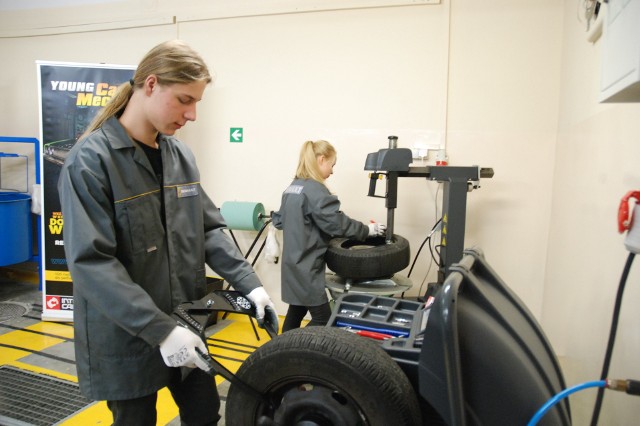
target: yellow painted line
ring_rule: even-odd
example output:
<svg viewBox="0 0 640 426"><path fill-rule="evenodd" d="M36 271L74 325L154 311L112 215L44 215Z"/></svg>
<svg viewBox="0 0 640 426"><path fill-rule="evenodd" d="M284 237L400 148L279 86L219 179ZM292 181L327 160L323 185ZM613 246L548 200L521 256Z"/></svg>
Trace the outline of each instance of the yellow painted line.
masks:
<svg viewBox="0 0 640 426"><path fill-rule="evenodd" d="M31 333L20 330L10 332L0 335L0 343L14 346L30 350L40 351L47 348L66 341L64 339L45 335Z"/></svg>
<svg viewBox="0 0 640 426"><path fill-rule="evenodd" d="M113 419L110 411L107 406L105 401L98 401L82 410L60 424L62 426L108 425L112 423ZM158 425L164 425L170 422L179 415L179 411L168 389L164 388L159 391L158 396L157 408L158 414ZM20 369L50 376L77 383L77 379L74 375L66 374L17 361L4 364L13 366Z"/></svg>
<svg viewBox="0 0 640 426"><path fill-rule="evenodd" d="M230 314L226 319L230 321L229 324L209 337L207 342L211 355L228 370L234 373L238 370L244 360L258 347L268 342L270 339L269 335L262 329L258 328L254 321L260 340L257 340L254 332L249 322L249 317L245 315ZM226 379L218 375L215 380L219 384ZM226 359L222 357L233 358L231 359Z"/></svg>
<svg viewBox="0 0 640 426"><path fill-rule="evenodd" d="M67 374L57 371L52 370L45 368L36 366L22 362L18 361L13 361L5 364L10 365L23 370L46 375L64 380L70 381L75 383L79 382L76 376L71 374Z"/></svg>
<svg viewBox="0 0 640 426"><path fill-rule="evenodd" d="M113 420L112 415L107 406L105 401L99 401L90 405L67 420L59 424L63 426L107 425L110 425ZM159 391L158 396L157 408L158 414L158 425L164 425L168 423L178 416L179 412L177 407L170 393L166 387ZM77 377L71 375L58 372L16 361L8 364L21 369L50 376L77 383Z"/></svg>
<svg viewBox="0 0 640 426"><path fill-rule="evenodd" d="M10 348L0 347L0 365L9 364L21 358L31 354L31 352L26 350L22 350Z"/></svg>
<svg viewBox="0 0 640 426"><path fill-rule="evenodd" d="M242 362L231 361L231 360L217 358L217 361L231 372L236 373L237 371L240 367L242 363ZM224 380L220 380L222 381L226 380L222 378Z"/></svg>
<svg viewBox="0 0 640 426"><path fill-rule="evenodd" d="M59 423L60 426L78 426L101 425L111 425L113 422L113 418L111 413L107 406L106 402L101 401L90 405L81 411L75 414L70 418L65 421Z"/></svg>
<svg viewBox="0 0 640 426"><path fill-rule="evenodd" d="M64 323L50 322L39 322L24 328L26 329L43 333L53 334L65 339L74 339L74 333L73 326L62 324Z"/></svg>
<svg viewBox="0 0 640 426"><path fill-rule="evenodd" d="M60 423L60 426L77 426L100 425L111 425L113 420L112 415L105 401L100 401L89 406L75 415L71 418L65 421ZM158 393L158 400L156 405L157 413L157 425L166 425L179 415L179 411L168 389L163 387Z"/></svg>
<svg viewBox="0 0 640 426"><path fill-rule="evenodd" d="M106 402L98 402L88 406L67 420L58 424L68 426L108 425L111 425L113 420L111 413L108 409ZM77 377L71 374L67 374L18 361L3 363L3 364L10 365L23 370L41 374L77 383Z"/></svg>
<svg viewBox="0 0 640 426"><path fill-rule="evenodd" d="M73 327L58 322L40 322L25 328L33 331L60 336L60 338L40 335L26 331L17 330L0 335L0 342L9 345L25 349L0 348L0 365L7 364L22 369L78 383L76 376L25 363L17 360L28 355L33 351L40 351L73 338ZM235 373L246 358L258 347L268 342L270 338L266 332L256 326L260 340L257 340L247 316L230 314L227 318L230 323L211 336L208 342L209 349L213 356L224 356L232 359L215 358L227 369ZM90 405L67 420L59 424L62 426L110 425L112 421L112 415L104 401L100 401ZM158 425L166 425L179 415L178 409L168 389L164 388L159 391L157 404L158 418ZM218 374L215 379L218 385L226 380ZM225 346L222 348L211 346ZM280 324L284 319L280 318Z"/></svg>
<svg viewBox="0 0 640 426"><path fill-rule="evenodd" d="M239 347L234 348L233 345L225 343L207 341L209 351L212 355L243 360L250 355L254 351L250 348L243 347L239 348Z"/></svg>
<svg viewBox="0 0 640 426"><path fill-rule="evenodd" d="M215 333L212 337L218 339L232 341L244 344L256 346L260 346L270 340L270 338L266 331L258 327L256 322L254 322L260 340L256 339L254 332L249 321L249 317L245 315L230 314L227 318L232 322L221 330ZM282 318L278 321L282 324Z"/></svg>
<svg viewBox="0 0 640 426"><path fill-rule="evenodd" d="M166 388L162 388L158 393L158 399L156 404L157 416L157 425L165 425L179 415L179 410L172 397L170 391Z"/></svg>

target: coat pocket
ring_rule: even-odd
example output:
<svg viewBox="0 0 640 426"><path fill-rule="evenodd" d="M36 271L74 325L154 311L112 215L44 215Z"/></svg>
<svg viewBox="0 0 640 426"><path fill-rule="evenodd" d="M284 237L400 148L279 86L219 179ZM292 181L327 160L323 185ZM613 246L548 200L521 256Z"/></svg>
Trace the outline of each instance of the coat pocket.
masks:
<svg viewBox="0 0 640 426"><path fill-rule="evenodd" d="M159 249L164 238L164 227L161 220L161 211L160 198L158 193L151 193L116 203L116 223L119 240L120 248L134 255L140 255L146 253L153 253Z"/></svg>

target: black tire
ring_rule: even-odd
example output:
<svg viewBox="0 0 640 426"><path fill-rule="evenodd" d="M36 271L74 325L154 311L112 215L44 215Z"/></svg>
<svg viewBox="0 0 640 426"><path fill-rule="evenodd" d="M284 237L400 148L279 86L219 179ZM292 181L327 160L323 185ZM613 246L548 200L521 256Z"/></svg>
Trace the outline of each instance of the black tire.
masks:
<svg viewBox="0 0 640 426"><path fill-rule="evenodd" d="M392 241L387 243L385 237L379 237L369 238L364 241L358 241L354 239L338 238L331 240L325 258L328 268L341 277L348 279L372 279L389 277L408 266L410 262L410 249L408 241L399 235L394 234Z"/></svg>
<svg viewBox="0 0 640 426"><path fill-rule="evenodd" d="M227 397L225 411L225 421L227 426L249 426L258 424L338 426L413 426L421 424L420 410L416 395L405 374L390 356L376 343L371 340L337 328L323 327L307 327L289 331L268 342L250 355L237 372L237 377L263 394L269 400L268 404L259 400L236 385L231 385Z"/></svg>

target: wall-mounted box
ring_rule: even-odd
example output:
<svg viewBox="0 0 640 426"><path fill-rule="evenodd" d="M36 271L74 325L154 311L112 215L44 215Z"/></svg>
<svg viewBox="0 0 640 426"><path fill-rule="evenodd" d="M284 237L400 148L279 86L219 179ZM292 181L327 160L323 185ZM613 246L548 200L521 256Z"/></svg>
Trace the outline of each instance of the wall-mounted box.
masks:
<svg viewBox="0 0 640 426"><path fill-rule="evenodd" d="M604 23L604 29L602 37L602 53L600 102L640 102L640 0L608 0Z"/></svg>

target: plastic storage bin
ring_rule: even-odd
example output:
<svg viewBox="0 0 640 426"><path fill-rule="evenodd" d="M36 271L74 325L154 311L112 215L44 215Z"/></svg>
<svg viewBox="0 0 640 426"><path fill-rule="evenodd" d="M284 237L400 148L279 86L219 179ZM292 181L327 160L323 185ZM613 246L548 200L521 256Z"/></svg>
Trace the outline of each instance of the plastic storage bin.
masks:
<svg viewBox="0 0 640 426"><path fill-rule="evenodd" d="M32 243L31 214L31 197L28 193L10 192L0 192L0 223L2 227L2 233L0 239L0 266L5 266L27 261L32 257L33 241Z"/></svg>

